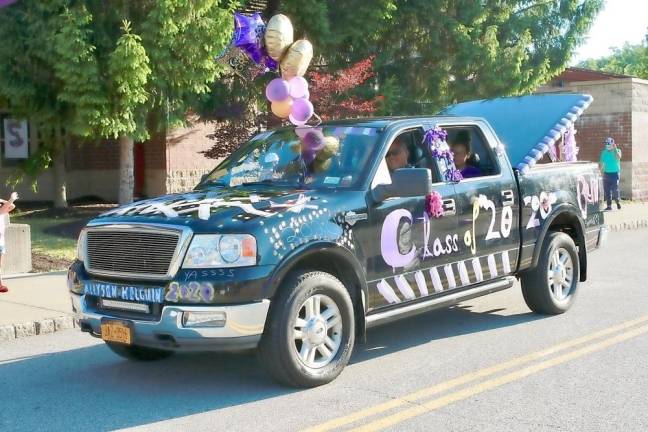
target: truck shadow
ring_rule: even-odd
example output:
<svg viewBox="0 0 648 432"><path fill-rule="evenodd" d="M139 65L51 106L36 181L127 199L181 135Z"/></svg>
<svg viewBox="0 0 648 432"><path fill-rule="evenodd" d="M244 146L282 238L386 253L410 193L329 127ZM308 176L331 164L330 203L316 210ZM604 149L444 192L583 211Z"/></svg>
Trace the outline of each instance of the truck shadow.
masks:
<svg viewBox="0 0 648 432"><path fill-rule="evenodd" d="M117 357L99 342L95 345L63 352L11 359L0 363L0 385L4 396L0 413L0 430L106 430L145 425L165 420L227 408L234 410L243 409L241 405L302 391L279 386L269 379L252 353L226 354L180 354L163 361L148 363L130 362ZM367 343L357 345L351 363L365 362L389 353L424 344L430 341L502 327L518 325L539 318L531 313L508 316L497 315L497 311L473 312L467 307L456 307L451 309L431 312L370 330ZM228 428L224 417L222 427Z"/></svg>

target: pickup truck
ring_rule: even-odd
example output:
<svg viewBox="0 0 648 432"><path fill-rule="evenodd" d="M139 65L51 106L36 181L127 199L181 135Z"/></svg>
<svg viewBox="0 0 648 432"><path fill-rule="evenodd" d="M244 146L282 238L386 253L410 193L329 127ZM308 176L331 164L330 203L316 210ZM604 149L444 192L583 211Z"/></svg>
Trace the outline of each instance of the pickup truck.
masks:
<svg viewBox="0 0 648 432"><path fill-rule="evenodd" d="M561 314L569 309L588 270L588 252L602 245L607 233L601 210L601 180L596 164L585 162L538 163L592 100L588 95L560 94L495 99L453 105L437 116L363 119L326 122L315 127L287 127L260 133L231 154L200 182L193 191L139 201L111 210L90 221L78 238L78 257L68 272L68 285L80 329L102 339L114 353L132 360L161 360L176 351L257 350L262 365L282 385L309 387L325 384L338 376L349 360L356 340L363 340L369 327L512 287L518 278L529 309L542 314ZM431 129L440 133L442 144L467 136L478 175L461 179L447 174L454 164L443 163L424 138ZM405 162L396 168L389 158Z"/></svg>

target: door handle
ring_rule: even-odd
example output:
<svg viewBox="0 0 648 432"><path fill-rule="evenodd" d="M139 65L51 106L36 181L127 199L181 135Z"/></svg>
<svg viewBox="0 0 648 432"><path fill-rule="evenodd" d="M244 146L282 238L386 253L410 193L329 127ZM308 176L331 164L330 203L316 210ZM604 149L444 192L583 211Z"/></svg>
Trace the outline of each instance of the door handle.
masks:
<svg viewBox="0 0 648 432"><path fill-rule="evenodd" d="M514 203L514 194L512 190L505 190L501 192L502 198L502 205L505 206L512 206Z"/></svg>
<svg viewBox="0 0 648 432"><path fill-rule="evenodd" d="M447 199L443 200L443 206L444 214L452 215L456 214L456 208L454 199Z"/></svg>

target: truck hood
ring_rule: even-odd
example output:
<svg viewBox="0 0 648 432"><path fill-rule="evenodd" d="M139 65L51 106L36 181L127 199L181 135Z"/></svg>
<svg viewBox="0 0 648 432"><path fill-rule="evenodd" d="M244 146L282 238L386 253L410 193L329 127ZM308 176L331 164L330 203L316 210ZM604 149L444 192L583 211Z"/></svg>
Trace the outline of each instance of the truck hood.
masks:
<svg viewBox="0 0 648 432"><path fill-rule="evenodd" d="M280 188L276 189L265 187L254 188L250 187L229 188L225 187L215 187L210 189L166 195L125 205L104 213L92 221L93 223L120 222L138 222L180 224L184 225L189 224L200 231L201 226L206 229L213 226L214 221L218 221L226 231L228 227L254 220L262 220L279 213L290 212L298 213L305 209L316 207L322 191Z"/></svg>
<svg viewBox="0 0 648 432"><path fill-rule="evenodd" d="M481 117L487 120L493 128L504 145L512 165L524 173L549 151L549 146L553 145L567 129L571 127L593 100L592 96L585 94L545 94L516 97L507 97L461 103L450 106L444 109L441 114L449 115Z"/></svg>

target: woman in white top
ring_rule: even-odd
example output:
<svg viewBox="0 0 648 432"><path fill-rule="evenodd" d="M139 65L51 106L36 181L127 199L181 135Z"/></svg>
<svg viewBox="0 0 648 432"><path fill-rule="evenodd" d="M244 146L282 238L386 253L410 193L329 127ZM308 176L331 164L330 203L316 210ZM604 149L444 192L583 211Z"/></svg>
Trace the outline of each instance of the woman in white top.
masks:
<svg viewBox="0 0 648 432"><path fill-rule="evenodd" d="M2 268L2 256L6 253L5 240L5 236L6 220L8 219L6 215L14 209L15 209L14 201L19 198L17 192L13 192L10 197L7 201L0 199L0 293L8 292L8 288L3 284L2 279L1 266Z"/></svg>

